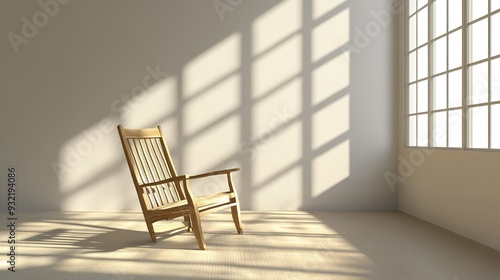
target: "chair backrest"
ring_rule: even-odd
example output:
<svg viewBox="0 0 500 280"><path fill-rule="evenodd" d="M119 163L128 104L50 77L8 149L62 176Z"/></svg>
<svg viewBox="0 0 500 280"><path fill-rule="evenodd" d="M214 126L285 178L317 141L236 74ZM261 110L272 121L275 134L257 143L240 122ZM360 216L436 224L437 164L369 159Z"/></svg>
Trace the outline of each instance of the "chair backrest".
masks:
<svg viewBox="0 0 500 280"><path fill-rule="evenodd" d="M156 128L140 129L126 129L119 125L118 130L127 161L143 211L152 209L181 200L185 199L185 195L179 183L161 183L161 181L177 176L173 163L160 126Z"/></svg>

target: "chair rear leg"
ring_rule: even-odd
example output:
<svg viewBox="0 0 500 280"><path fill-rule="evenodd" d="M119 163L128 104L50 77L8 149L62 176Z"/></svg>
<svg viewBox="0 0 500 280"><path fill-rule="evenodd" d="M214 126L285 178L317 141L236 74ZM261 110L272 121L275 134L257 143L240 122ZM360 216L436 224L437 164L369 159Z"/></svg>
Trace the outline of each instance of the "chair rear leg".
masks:
<svg viewBox="0 0 500 280"><path fill-rule="evenodd" d="M198 209L194 208L190 208L189 211L190 211L191 225L199 247L201 250L205 250L206 246L204 240L203 234L201 226L201 220L199 214Z"/></svg>
<svg viewBox="0 0 500 280"><path fill-rule="evenodd" d="M155 232L152 224L148 222L146 222L147 227L151 238L152 242L156 243L157 242Z"/></svg>
<svg viewBox="0 0 500 280"><path fill-rule="evenodd" d="M238 203L237 205L231 207L231 210L234 224L235 224L238 234L242 234L243 233L240 211Z"/></svg>
<svg viewBox="0 0 500 280"><path fill-rule="evenodd" d="M188 232L192 232L192 227L191 220L189 215L185 215L184 218L185 224L186 224L188 228L187 229Z"/></svg>

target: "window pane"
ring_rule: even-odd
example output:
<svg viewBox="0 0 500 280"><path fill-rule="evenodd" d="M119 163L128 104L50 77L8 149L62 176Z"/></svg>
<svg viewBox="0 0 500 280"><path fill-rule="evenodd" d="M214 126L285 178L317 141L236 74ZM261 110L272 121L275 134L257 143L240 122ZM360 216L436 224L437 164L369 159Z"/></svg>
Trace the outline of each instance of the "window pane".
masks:
<svg viewBox="0 0 500 280"><path fill-rule="evenodd" d="M451 0L449 1L453 1L453 4L448 6L449 10L449 30L452 30L460 26L462 26L462 1Z"/></svg>
<svg viewBox="0 0 500 280"><path fill-rule="evenodd" d="M496 0L492 0L491 3L491 10L492 12L498 9L500 9L500 1Z"/></svg>
<svg viewBox="0 0 500 280"><path fill-rule="evenodd" d="M434 11L433 20L434 24L433 29L433 38L435 38L443 34L447 31L447 0L436 0L436 2L434 2Z"/></svg>
<svg viewBox="0 0 500 280"><path fill-rule="evenodd" d="M448 99L449 105L448 103L449 108L460 107L462 106L462 72L461 70L457 70L448 74L449 84L448 82L449 88L448 87L449 97L449 101Z"/></svg>
<svg viewBox="0 0 500 280"><path fill-rule="evenodd" d="M448 133L449 141L448 146L450 147L457 148L461 148L462 146L462 110L452 110L454 111L449 111L448 116Z"/></svg>
<svg viewBox="0 0 500 280"><path fill-rule="evenodd" d="M470 108L470 126L471 124L470 131L470 148L488 148L488 106L482 106L478 107Z"/></svg>
<svg viewBox="0 0 500 280"><path fill-rule="evenodd" d="M409 114L413 114L416 113L417 102L416 97L416 84L413 84L409 86L408 107L409 112Z"/></svg>
<svg viewBox="0 0 500 280"><path fill-rule="evenodd" d="M417 108L419 113L422 112L426 112L428 109L428 82L429 81L425 80L418 83L418 99L417 97L418 103L418 108Z"/></svg>
<svg viewBox="0 0 500 280"><path fill-rule="evenodd" d="M491 55L494 56L500 54L500 13L498 13L491 17ZM496 2L500 2L500 0L496 0Z"/></svg>
<svg viewBox="0 0 500 280"><path fill-rule="evenodd" d="M415 51L411 53L410 52L409 59L409 70L408 68L409 74L409 80L410 82L414 82L416 79L416 51Z"/></svg>
<svg viewBox="0 0 500 280"><path fill-rule="evenodd" d="M469 104L476 104L488 102L488 62L483 63L479 64L470 67L469 80L470 78L469 100Z"/></svg>
<svg viewBox="0 0 500 280"><path fill-rule="evenodd" d="M422 115L418 115L417 127L418 133L418 137L417 142L418 140L418 146L428 146L428 117L427 113Z"/></svg>
<svg viewBox="0 0 500 280"><path fill-rule="evenodd" d="M409 141L408 145L411 146L416 146L416 135L417 129L416 116L410 116L409 119L409 132L408 130L409 136Z"/></svg>
<svg viewBox="0 0 500 280"><path fill-rule="evenodd" d="M447 38L446 36L438 40L433 43L433 73L435 74L443 72L447 70L447 57L446 53L447 47L446 43Z"/></svg>
<svg viewBox="0 0 500 280"><path fill-rule="evenodd" d="M491 100L494 101L500 101L500 58L491 61L491 80L492 78L491 85Z"/></svg>
<svg viewBox="0 0 500 280"><path fill-rule="evenodd" d="M469 56L469 62L474 62L483 59L487 58L488 54L488 19L484 19L474 24L469 27L470 37L469 35L470 40L469 45L470 45Z"/></svg>
<svg viewBox="0 0 500 280"><path fill-rule="evenodd" d="M436 147L446 147L447 141L447 112L439 112L434 114L433 115L433 146Z"/></svg>
<svg viewBox="0 0 500 280"><path fill-rule="evenodd" d="M449 65L449 69L454 69L454 68L462 66L462 32L463 31L459 30L454 32L449 35L449 46L448 50L449 62L448 60Z"/></svg>
<svg viewBox="0 0 500 280"><path fill-rule="evenodd" d="M416 14L409 19L409 50L412 50L416 48L416 39L417 31L416 33L417 28L416 23Z"/></svg>
<svg viewBox="0 0 500 280"><path fill-rule="evenodd" d="M445 74L438 76L433 80L433 107L435 110L444 109L447 107L447 76L448 75Z"/></svg>
<svg viewBox="0 0 500 280"><path fill-rule="evenodd" d="M496 104L498 105L492 105L491 108L492 112L491 113L491 122L492 120L491 127L491 148L498 149L500 149L500 105Z"/></svg>
<svg viewBox="0 0 500 280"><path fill-rule="evenodd" d="M417 21L418 27L418 44L419 46L427 42L428 40L428 8L424 8L419 12L417 13L418 19L418 23Z"/></svg>
<svg viewBox="0 0 500 280"><path fill-rule="evenodd" d="M488 12L488 0L469 0L469 14L470 12L469 18L469 22L487 14ZM494 1L492 2L497 1L499 0L493 0ZM451 1L455 1L457 0L453 0Z"/></svg>
<svg viewBox="0 0 500 280"><path fill-rule="evenodd" d="M416 10L416 0L409 0L409 13L410 15L414 13Z"/></svg>
<svg viewBox="0 0 500 280"><path fill-rule="evenodd" d="M417 50L418 54L417 57L418 63L418 79L420 79L424 78L428 76L428 47L426 46L421 48Z"/></svg>

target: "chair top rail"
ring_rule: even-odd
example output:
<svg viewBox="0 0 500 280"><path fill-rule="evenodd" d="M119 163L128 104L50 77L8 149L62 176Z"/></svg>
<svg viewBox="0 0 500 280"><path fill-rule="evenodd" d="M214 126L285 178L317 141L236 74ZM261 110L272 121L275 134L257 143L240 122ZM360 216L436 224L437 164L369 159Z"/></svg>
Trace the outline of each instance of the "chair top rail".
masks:
<svg viewBox="0 0 500 280"><path fill-rule="evenodd" d="M159 130L159 128L155 128L137 129L126 129L122 127L124 132L124 137L129 138L146 138L150 137L157 138L161 138L161 134Z"/></svg>

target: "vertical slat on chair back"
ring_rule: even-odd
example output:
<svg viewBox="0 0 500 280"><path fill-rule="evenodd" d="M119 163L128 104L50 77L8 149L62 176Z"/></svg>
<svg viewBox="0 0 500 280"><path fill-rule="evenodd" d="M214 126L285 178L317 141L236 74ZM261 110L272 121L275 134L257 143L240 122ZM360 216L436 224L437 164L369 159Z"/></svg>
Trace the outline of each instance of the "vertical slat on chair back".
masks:
<svg viewBox="0 0 500 280"><path fill-rule="evenodd" d="M146 208L150 209L175 202L185 198L178 183L154 184L154 183L177 176L167 147L162 134L160 127L153 129L125 129L120 126L118 128L129 167L135 184L138 189L138 193L140 200L142 195Z"/></svg>

